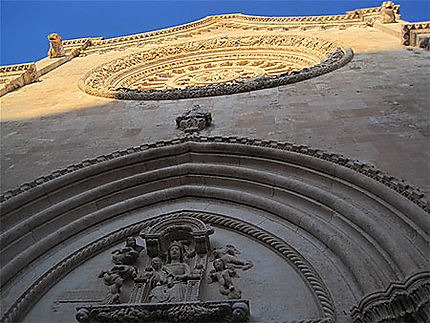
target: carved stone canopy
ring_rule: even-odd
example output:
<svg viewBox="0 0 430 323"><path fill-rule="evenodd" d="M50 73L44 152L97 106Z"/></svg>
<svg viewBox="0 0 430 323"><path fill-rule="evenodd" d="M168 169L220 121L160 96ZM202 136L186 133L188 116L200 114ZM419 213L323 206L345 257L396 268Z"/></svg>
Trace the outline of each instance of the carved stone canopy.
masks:
<svg viewBox="0 0 430 323"><path fill-rule="evenodd" d="M182 218L181 221L174 219L166 220L155 225L147 231L141 233L141 237L145 239L147 248L147 252L150 257L155 257L160 256L161 253L166 253L170 244L175 241L191 239L195 241L195 251L199 254L207 253L210 249L209 235L214 234L214 229L197 219L189 218Z"/></svg>

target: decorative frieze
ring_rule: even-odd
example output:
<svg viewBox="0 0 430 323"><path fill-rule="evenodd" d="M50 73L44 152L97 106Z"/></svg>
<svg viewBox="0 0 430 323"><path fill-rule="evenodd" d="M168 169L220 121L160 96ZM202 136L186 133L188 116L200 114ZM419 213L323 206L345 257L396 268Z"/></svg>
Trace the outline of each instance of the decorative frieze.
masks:
<svg viewBox="0 0 430 323"><path fill-rule="evenodd" d="M404 24L402 27L402 45L409 46L421 47L425 48L425 42L423 42L423 46L421 46L421 42L426 38L430 37L430 22L422 22L420 23Z"/></svg>
<svg viewBox="0 0 430 323"><path fill-rule="evenodd" d="M342 15L313 16L291 17L267 17L253 16L241 14L227 14L223 15L209 16L197 21L191 23L178 26L145 33L127 36L108 39L101 38L93 42L93 45L85 51L84 55L95 53L103 53L112 50L118 50L133 46L143 46L150 43L159 44L165 41L176 40L181 37L186 38L190 38L196 33L200 34L209 33L214 29L256 30L254 31L293 30L326 29L328 28L343 29L351 27L363 27L367 25L372 25L376 21L387 21L387 16L397 21L401 18L399 11L400 5L394 5L390 0L383 3L380 7L366 8L349 11Z"/></svg>

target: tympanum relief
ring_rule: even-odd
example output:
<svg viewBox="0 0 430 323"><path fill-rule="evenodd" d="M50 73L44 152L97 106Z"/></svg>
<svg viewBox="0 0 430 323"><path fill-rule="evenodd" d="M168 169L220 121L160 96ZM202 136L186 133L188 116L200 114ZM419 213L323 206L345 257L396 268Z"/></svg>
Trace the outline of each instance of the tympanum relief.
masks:
<svg viewBox="0 0 430 323"><path fill-rule="evenodd" d="M187 321L247 321L249 317L249 301L242 298L242 292L236 283L240 278L240 272L253 269L252 261L241 257L240 252L235 246L228 244L221 246L211 246L210 235L214 233L214 229L199 220L191 218L181 218L162 221L139 235L145 242L145 247L138 244L135 237L127 237L124 247L112 251L112 268L101 271L98 277L106 287L106 297L103 305L78 307L75 319L81 322L170 321L182 322ZM220 300L203 301L200 291L205 288L216 289ZM129 300L123 300L127 295Z"/></svg>

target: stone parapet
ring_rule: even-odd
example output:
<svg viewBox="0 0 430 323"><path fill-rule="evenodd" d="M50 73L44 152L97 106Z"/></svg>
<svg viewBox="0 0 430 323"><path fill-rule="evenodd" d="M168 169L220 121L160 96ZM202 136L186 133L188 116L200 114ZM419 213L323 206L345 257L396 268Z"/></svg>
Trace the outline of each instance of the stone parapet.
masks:
<svg viewBox="0 0 430 323"><path fill-rule="evenodd" d="M5 66L0 67L0 97L7 93L25 85L34 82L38 80L38 75L35 63L30 63L26 64L21 64Z"/></svg>
<svg viewBox="0 0 430 323"><path fill-rule="evenodd" d="M0 91L0 96L2 96L9 92L28 84L38 81L39 77L49 72L76 57L91 44L91 39L86 38L84 39L79 39L75 41L68 41L64 42L69 46L65 46L66 52L66 56L55 58L46 58L34 63L10 65L0 67L0 82L1 86Z"/></svg>

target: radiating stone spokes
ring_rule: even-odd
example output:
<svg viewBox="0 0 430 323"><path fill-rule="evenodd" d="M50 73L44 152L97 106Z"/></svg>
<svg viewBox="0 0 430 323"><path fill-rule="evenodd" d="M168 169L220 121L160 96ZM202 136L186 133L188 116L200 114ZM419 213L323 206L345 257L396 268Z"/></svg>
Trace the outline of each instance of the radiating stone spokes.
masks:
<svg viewBox="0 0 430 323"><path fill-rule="evenodd" d="M267 83L253 82L251 87L247 82L257 79L284 78L290 74L302 70L307 78L330 71L329 69L321 69L321 64L337 51L346 51L339 45L321 38L304 37L300 35L290 34L286 35L267 35L235 37L231 36L202 40L189 41L172 45L163 45L154 49L145 50L120 58L97 67L85 75L78 84L83 91L93 95L116 98L150 99L154 94L156 98L172 99L179 97L191 97L226 94L231 92L236 93L266 87ZM318 67L312 76L308 73L308 68ZM187 93L196 89L203 89L205 93ZM299 81L296 76L287 82ZM236 86L245 86L239 91ZM336 68L335 64L331 64L332 69ZM212 92L217 89L216 93Z"/></svg>

